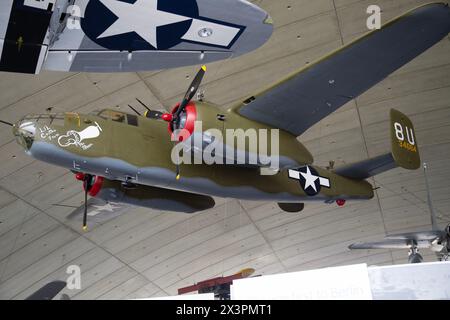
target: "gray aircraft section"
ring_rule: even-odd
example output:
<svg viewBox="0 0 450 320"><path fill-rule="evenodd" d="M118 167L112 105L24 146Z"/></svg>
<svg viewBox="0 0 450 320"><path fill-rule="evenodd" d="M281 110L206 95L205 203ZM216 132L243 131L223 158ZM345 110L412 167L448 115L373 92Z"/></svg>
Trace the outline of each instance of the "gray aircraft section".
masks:
<svg viewBox="0 0 450 320"><path fill-rule="evenodd" d="M277 204L215 198L216 207L195 215L131 208L121 215L103 223L95 224L86 234L81 230L79 221L66 218L84 200L81 186L71 172L29 158L11 137L9 127L0 125L0 299L25 299L51 281L68 279L67 267L79 264L82 274L82 288L78 290L62 290L72 299L119 299L176 295L177 289L202 280L236 272L249 266L263 275L364 262L373 265L404 264L407 252L400 250L367 250L349 251L348 246L353 243L377 241L387 235L431 229L423 171L394 170L370 179L377 188L374 200L349 203L342 208L319 203L307 205L301 214L282 213ZM428 175L439 227L443 229L450 221L450 167L450 39L445 39L357 99L352 100L303 134L299 139L305 143L319 165L326 166L333 159L336 167L369 158L389 151L389 109L394 108L409 115L414 123L423 161L429 164ZM312 1L260 0L252 2L271 14L275 28L272 38L258 50L238 58L209 64L203 87L207 99L228 107L280 79L300 66L307 65L367 32L367 7L372 4L381 5L383 22L429 1L413 0L380 1L320 0ZM37 76L7 73L0 74L0 120L15 121L29 113L41 113L51 106L56 111L88 112L106 107L116 106L128 111L127 103L140 108L135 98L139 98L154 109L169 110L183 96L198 66L159 71L115 74L44 72ZM436 261L436 255L423 249L424 261Z"/></svg>

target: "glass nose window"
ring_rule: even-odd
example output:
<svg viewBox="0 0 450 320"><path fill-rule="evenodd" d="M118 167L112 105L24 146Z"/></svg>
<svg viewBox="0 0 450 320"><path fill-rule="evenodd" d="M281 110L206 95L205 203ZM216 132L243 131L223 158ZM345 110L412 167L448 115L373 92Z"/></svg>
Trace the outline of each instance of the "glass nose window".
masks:
<svg viewBox="0 0 450 320"><path fill-rule="evenodd" d="M22 118L21 123L24 123L28 121L30 122L34 122L41 126L44 125L53 126L51 125L63 126L64 124L64 114L62 113L50 113L46 114L39 114L33 115L35 114L24 116L26 117Z"/></svg>
<svg viewBox="0 0 450 320"><path fill-rule="evenodd" d="M15 125L14 129L14 135L16 136L18 143L22 146L28 151L31 147L34 141L36 132L36 122L31 121L27 120L24 120Z"/></svg>

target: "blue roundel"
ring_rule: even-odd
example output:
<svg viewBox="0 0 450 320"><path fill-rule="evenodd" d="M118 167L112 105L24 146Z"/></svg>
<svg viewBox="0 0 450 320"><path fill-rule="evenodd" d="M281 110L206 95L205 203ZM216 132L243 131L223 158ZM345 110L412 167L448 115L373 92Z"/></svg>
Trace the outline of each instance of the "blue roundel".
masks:
<svg viewBox="0 0 450 320"><path fill-rule="evenodd" d="M99 0L90 0L86 8L84 18L81 19L81 28L89 39L101 46L110 50L122 50L126 51L145 50L166 50L173 47L182 42L182 37L189 29L192 23L192 19L158 27L156 32L157 36L157 48L154 47L135 32L130 32L107 37L97 38L101 35L118 20L118 17ZM195 19L199 19L199 10L196 0L152 0L156 2L158 11L167 12L186 17ZM114 0L132 4L142 0Z"/></svg>

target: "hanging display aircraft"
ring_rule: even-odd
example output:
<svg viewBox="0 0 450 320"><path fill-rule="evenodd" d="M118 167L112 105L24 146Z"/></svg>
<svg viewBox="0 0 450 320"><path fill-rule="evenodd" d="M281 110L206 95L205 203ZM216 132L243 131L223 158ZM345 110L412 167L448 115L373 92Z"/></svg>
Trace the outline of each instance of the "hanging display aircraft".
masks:
<svg viewBox="0 0 450 320"><path fill-rule="evenodd" d="M423 261L423 257L420 255L419 250L424 248L429 249L434 252L440 261L448 261L450 253L450 224L444 229L439 228L435 211L433 207L427 174L427 164L424 164L424 170L427 193L427 200L431 216L431 222L432 230L392 235L386 236L384 240L375 242L365 242L355 243L349 246L349 249L355 250L356 249L408 249L408 259L409 263L419 263Z"/></svg>
<svg viewBox="0 0 450 320"><path fill-rule="evenodd" d="M143 116L135 107L136 114L129 114L116 110L104 110L96 114L80 114L76 113L29 115L13 125L13 133L29 155L42 161L63 167L74 172L77 179L83 181L85 194L111 202L183 212L194 212L214 207L213 196L262 201L276 201L284 211L297 212L302 210L306 201L322 201L330 204L336 202L340 207L348 200L362 200L374 198L373 186L365 179L397 167L417 170L420 166L420 157L413 125L407 116L395 110L391 110L391 151L383 155L339 168L329 170L313 165L313 156L296 138L310 127L367 90L444 38L450 31L450 8L441 2L420 7L390 22L380 30L369 33L321 60L297 71L281 81L225 111L213 104L202 101L192 101L206 71L206 67L202 67L181 103L176 105L171 113L163 114L147 110ZM276 166L267 161L267 153L261 148L255 150L255 144L247 143L235 146L235 136L221 138L210 134L212 129L221 133L230 130L252 130L279 132L266 140L272 145L278 143L279 149L270 158L276 159ZM180 145L195 160L202 160L194 164L181 163L173 155ZM208 153L217 161L210 163L201 157ZM87 207L86 203L82 226L86 227Z"/></svg>
<svg viewBox="0 0 450 320"><path fill-rule="evenodd" d="M1 0L0 5L0 71L38 74L43 69L60 71L89 72L124 72L153 70L206 63L238 56L254 50L264 44L271 36L273 29L271 18L266 12L245 0L223 0L219 1L201 0L56 0Z"/></svg>

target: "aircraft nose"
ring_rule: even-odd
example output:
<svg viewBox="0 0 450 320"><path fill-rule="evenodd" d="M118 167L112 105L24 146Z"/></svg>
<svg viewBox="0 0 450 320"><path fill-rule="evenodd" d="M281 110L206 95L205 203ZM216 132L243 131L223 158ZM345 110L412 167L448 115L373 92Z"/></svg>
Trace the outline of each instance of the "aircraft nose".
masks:
<svg viewBox="0 0 450 320"><path fill-rule="evenodd" d="M16 138L18 141L18 143L28 151L31 147L34 141L36 132L36 122L28 120L23 120L13 125L13 133Z"/></svg>

